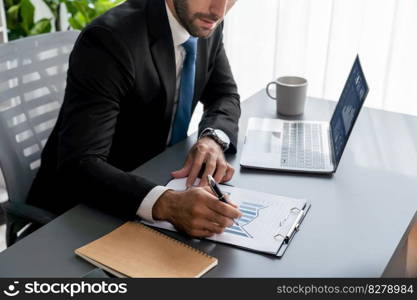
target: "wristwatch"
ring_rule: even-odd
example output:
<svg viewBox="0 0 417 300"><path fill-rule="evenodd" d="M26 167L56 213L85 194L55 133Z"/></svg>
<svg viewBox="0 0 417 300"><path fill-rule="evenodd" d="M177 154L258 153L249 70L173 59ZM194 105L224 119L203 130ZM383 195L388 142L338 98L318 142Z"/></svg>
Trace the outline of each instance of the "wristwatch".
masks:
<svg viewBox="0 0 417 300"><path fill-rule="evenodd" d="M210 128L205 128L207 129L203 130L199 137L199 139L203 138L204 137L209 137L219 144L223 151L225 151L229 148L230 144L230 140L228 136L221 130Z"/></svg>

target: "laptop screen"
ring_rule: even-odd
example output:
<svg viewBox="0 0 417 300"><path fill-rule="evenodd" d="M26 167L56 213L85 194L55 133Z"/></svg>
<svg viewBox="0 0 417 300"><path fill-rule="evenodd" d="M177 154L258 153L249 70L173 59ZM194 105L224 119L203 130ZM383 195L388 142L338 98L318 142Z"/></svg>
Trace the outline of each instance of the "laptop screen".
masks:
<svg viewBox="0 0 417 300"><path fill-rule="evenodd" d="M332 135L333 148L336 167L338 165L344 150L353 127L365 100L369 90L358 56L355 61L350 74L330 122L330 126Z"/></svg>

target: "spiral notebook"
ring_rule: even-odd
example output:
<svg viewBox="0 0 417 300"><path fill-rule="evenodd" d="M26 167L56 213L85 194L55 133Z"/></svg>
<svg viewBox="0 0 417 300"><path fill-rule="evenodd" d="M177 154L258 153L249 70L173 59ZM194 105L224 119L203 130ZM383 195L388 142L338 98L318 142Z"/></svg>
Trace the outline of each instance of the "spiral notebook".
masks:
<svg viewBox="0 0 417 300"><path fill-rule="evenodd" d="M99 267L118 277L149 278L187 278L200 277L211 269L217 265L217 259L159 232L137 222L128 222L106 235L82 247L75 250L76 254L94 265Z"/></svg>

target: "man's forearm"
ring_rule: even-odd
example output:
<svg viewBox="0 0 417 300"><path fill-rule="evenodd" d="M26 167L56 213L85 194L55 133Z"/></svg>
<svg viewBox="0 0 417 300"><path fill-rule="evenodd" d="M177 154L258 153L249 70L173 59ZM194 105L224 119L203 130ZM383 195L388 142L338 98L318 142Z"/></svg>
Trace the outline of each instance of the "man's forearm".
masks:
<svg viewBox="0 0 417 300"><path fill-rule="evenodd" d="M227 152L232 153L236 153L237 149L238 132L239 128L238 124L241 113L240 104L240 99L232 96L228 96L230 97L220 98L205 105L204 113L201 121L199 125L199 135L205 128L213 128L221 130L229 137L230 141L230 146Z"/></svg>
<svg viewBox="0 0 417 300"><path fill-rule="evenodd" d="M58 171L63 185L69 191L74 190L82 201L109 212L116 213L121 216L129 218L134 218L141 202L151 190L158 185L140 176L127 172L125 172L113 166L107 162L97 157L90 156L82 159L78 162L72 161L68 162L64 165L61 165Z"/></svg>

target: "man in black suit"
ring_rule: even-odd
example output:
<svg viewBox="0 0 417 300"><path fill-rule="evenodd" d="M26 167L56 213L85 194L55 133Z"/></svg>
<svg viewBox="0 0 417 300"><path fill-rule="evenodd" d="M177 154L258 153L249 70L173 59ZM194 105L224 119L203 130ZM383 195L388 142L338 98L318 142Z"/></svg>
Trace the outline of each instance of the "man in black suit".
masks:
<svg viewBox="0 0 417 300"><path fill-rule="evenodd" d="M129 0L96 19L80 34L70 58L65 98L57 123L42 153L42 163L31 189L28 202L56 213L61 213L82 201L129 218L137 215L148 220L168 220L179 229L193 236L206 237L223 231L240 213L233 204L229 205L217 200L206 185L206 178L209 173L218 181L229 181L235 172L225 159L223 151L236 152L240 100L222 42L223 18L237 0ZM192 186L201 168L205 164L204 175L199 187L182 192L172 191L129 172L179 141L185 139L192 112L199 100L204 104L204 114L199 126L199 139L190 151L183 168L172 173L174 178L188 177L187 185Z"/></svg>

